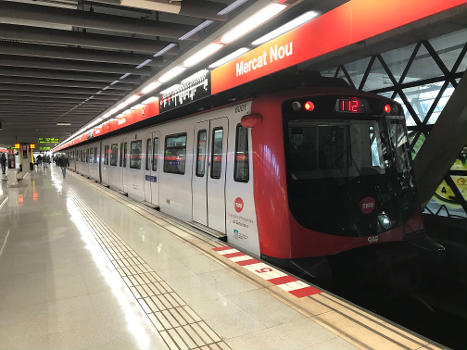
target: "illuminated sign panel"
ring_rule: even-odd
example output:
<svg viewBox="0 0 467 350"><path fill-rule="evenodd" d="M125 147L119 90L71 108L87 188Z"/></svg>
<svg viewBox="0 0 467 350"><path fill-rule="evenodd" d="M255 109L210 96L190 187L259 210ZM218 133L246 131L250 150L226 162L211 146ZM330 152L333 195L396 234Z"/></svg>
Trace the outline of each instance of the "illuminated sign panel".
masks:
<svg viewBox="0 0 467 350"><path fill-rule="evenodd" d="M161 92L159 100L159 112L164 112L184 105L210 95L211 93L211 78L210 71L205 70L197 74L196 74L186 79L180 84L175 85L172 89Z"/></svg>
<svg viewBox="0 0 467 350"><path fill-rule="evenodd" d="M51 147L49 146L40 146L39 149L39 151L47 151L51 149Z"/></svg>
<svg viewBox="0 0 467 350"><path fill-rule="evenodd" d="M41 144L46 144L53 143L58 144L59 142L59 138L52 138L46 137L48 138L38 138L38 143Z"/></svg>

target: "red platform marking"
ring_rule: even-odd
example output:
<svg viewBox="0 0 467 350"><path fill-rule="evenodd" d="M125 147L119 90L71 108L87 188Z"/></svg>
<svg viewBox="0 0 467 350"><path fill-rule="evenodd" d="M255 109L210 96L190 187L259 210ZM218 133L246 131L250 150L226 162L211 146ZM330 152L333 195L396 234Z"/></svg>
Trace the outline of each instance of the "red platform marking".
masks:
<svg viewBox="0 0 467 350"><path fill-rule="evenodd" d="M300 298L302 297L309 296L315 294L321 293L322 291L311 286L307 286L309 287L301 288L296 290L290 291L288 292Z"/></svg>
<svg viewBox="0 0 467 350"><path fill-rule="evenodd" d="M225 250L232 249L231 247L227 246L221 246L223 247L219 247L211 248L215 251L221 251Z"/></svg>
<svg viewBox="0 0 467 350"><path fill-rule="evenodd" d="M297 279L291 276L288 275L280 277L276 278L275 278L268 280L270 282L276 285L278 285L286 283L293 282L297 281Z"/></svg>
<svg viewBox="0 0 467 350"><path fill-rule="evenodd" d="M224 254L223 256L227 258L229 258L241 256L245 255L244 253L240 252L236 252L234 253Z"/></svg>
<svg viewBox="0 0 467 350"><path fill-rule="evenodd" d="M238 265L243 266L259 263L261 262L256 259L252 258L253 259L244 260L236 262Z"/></svg>

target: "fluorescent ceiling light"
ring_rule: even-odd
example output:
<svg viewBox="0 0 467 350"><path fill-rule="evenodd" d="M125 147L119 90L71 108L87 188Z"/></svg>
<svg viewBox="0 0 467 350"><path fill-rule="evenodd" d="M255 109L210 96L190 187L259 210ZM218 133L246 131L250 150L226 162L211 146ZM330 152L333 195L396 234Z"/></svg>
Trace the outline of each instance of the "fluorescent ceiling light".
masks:
<svg viewBox="0 0 467 350"><path fill-rule="evenodd" d="M143 94L147 94L147 93L151 92L160 86L162 84L158 81L154 81L142 89L141 91Z"/></svg>
<svg viewBox="0 0 467 350"><path fill-rule="evenodd" d="M211 20L206 20L199 25L183 35L184 36L179 37L179 40L185 40L189 38L201 30L213 23L213 21Z"/></svg>
<svg viewBox="0 0 467 350"><path fill-rule="evenodd" d="M176 66L164 74L159 78L159 81L163 83L167 82L184 72L186 68L182 66Z"/></svg>
<svg viewBox="0 0 467 350"><path fill-rule="evenodd" d="M232 42L259 26L285 9L287 5L277 3L273 3L268 5L251 16L236 26L228 32L222 36L221 41L222 43L227 44Z"/></svg>
<svg viewBox="0 0 467 350"><path fill-rule="evenodd" d="M226 7L217 13L219 15L224 15L229 13L240 6L247 2L249 0L236 0L231 4Z"/></svg>
<svg viewBox="0 0 467 350"><path fill-rule="evenodd" d="M214 68L222 65L245 53L249 51L249 48L245 48L245 47L237 50L226 56L215 62L210 65L209 64L209 68Z"/></svg>
<svg viewBox="0 0 467 350"><path fill-rule="evenodd" d="M153 55L153 57L158 57L164 54L176 46L176 44L174 43L170 43L162 49Z"/></svg>
<svg viewBox="0 0 467 350"><path fill-rule="evenodd" d="M135 67L137 68L135 69L139 69L143 67L153 61L151 60L153 59L147 59L141 63Z"/></svg>
<svg viewBox="0 0 467 350"><path fill-rule="evenodd" d="M143 108L144 106L144 105L140 103L138 104L137 104L131 107L130 110L134 110L136 109Z"/></svg>
<svg viewBox="0 0 467 350"><path fill-rule="evenodd" d="M192 67L212 55L223 47L223 45L221 44L215 43L211 43L188 58L182 63L186 67Z"/></svg>
<svg viewBox="0 0 467 350"><path fill-rule="evenodd" d="M145 100L141 102L141 104L145 105L153 102L158 100L158 97L154 96L152 96L150 97Z"/></svg>
<svg viewBox="0 0 467 350"><path fill-rule="evenodd" d="M252 45L260 45L273 39L299 26L318 16L318 12L313 11L309 11L292 20L272 31L256 40L252 42Z"/></svg>
<svg viewBox="0 0 467 350"><path fill-rule="evenodd" d="M70 126L73 124L70 122L57 122L56 125L59 126Z"/></svg>

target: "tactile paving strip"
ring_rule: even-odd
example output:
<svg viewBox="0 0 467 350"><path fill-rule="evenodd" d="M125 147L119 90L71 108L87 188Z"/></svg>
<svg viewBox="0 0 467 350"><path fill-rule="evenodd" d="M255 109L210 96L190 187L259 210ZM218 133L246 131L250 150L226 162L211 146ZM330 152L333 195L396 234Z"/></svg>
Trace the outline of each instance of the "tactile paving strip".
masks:
<svg viewBox="0 0 467 350"><path fill-rule="evenodd" d="M321 293L322 291L279 270L239 251L229 246L221 246L212 249L224 257L237 264L243 267L252 273L268 281L282 289L299 298L316 294Z"/></svg>
<svg viewBox="0 0 467 350"><path fill-rule="evenodd" d="M70 197L83 214L83 218L105 253L161 336L171 350L187 350L191 349L214 350L226 350L230 348L184 301L178 294L174 292L168 284L127 244L80 199L75 194Z"/></svg>

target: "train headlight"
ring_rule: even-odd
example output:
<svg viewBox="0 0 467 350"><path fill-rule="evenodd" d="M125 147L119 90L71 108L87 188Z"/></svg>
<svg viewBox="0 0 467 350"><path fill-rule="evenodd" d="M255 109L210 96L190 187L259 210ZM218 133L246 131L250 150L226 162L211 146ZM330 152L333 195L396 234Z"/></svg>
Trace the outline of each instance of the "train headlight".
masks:
<svg viewBox="0 0 467 350"><path fill-rule="evenodd" d="M383 212L377 216L379 224L380 224L382 228L387 230L392 227L391 226L392 223L389 217L386 213Z"/></svg>

